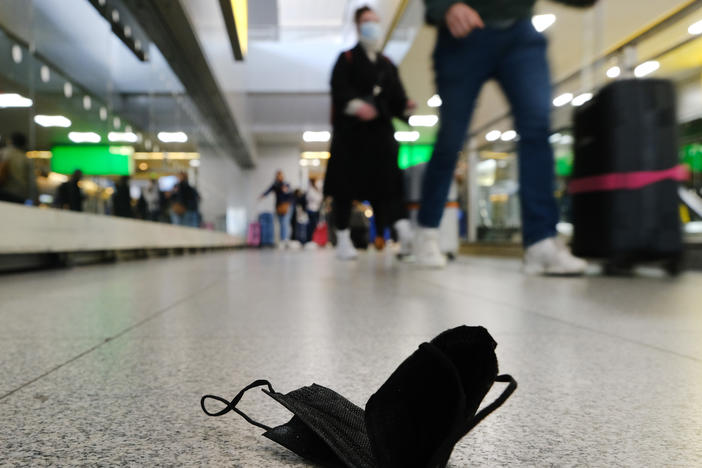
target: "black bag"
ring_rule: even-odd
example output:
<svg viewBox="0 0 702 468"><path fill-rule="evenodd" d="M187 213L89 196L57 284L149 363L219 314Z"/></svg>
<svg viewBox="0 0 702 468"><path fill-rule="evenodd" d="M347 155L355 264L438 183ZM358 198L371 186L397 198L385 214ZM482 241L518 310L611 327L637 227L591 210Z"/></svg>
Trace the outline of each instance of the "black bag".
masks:
<svg viewBox="0 0 702 468"><path fill-rule="evenodd" d="M666 260L671 273L677 272L683 248L677 195L679 180L684 177L684 169L679 165L677 140L676 99L673 83L665 80L649 79L617 81L606 86L589 102L575 112L575 156L573 178L570 185L574 225L573 252L576 256L608 259L611 265L627 267L642 261Z"/></svg>
<svg viewBox="0 0 702 468"><path fill-rule="evenodd" d="M495 351L496 344L485 328L463 326L443 333L429 343L424 343L401 365L369 400L364 411L334 391L316 384L285 394L275 392L268 381L259 380L246 387L230 402L220 397L209 395L201 397L202 410L210 416L221 416L233 410L250 423L264 429L264 436L305 458L326 467L371 468L434 468L446 466L455 445L476 425L505 402L518 386L510 375L499 376ZM263 391L294 414L288 423L272 428L251 419L237 407L245 392L255 387L266 387ZM497 400L479 411L479 406L495 381L510 384ZM209 412L205 405L206 399L214 399L226 405L220 412Z"/></svg>

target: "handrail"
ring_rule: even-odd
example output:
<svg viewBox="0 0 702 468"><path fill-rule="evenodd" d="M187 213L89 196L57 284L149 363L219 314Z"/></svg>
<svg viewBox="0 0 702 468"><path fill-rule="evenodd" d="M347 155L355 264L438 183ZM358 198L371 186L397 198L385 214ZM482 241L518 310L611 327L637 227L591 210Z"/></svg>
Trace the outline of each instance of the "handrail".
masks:
<svg viewBox="0 0 702 468"><path fill-rule="evenodd" d="M392 36L397 28L409 4L410 0L401 0L401 2L397 9L387 33L385 38L383 42L382 49L386 47L390 41Z"/></svg>

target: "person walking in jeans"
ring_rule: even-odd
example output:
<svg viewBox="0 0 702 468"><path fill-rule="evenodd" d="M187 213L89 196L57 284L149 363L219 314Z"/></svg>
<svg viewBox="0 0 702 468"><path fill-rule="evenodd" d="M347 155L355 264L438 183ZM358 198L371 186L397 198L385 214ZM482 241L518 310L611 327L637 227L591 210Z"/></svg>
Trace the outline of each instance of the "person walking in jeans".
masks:
<svg viewBox="0 0 702 468"><path fill-rule="evenodd" d="M415 242L415 255L420 266L443 267L446 262L438 247L438 230L458 155L464 144L478 95L484 83L493 78L498 81L511 105L515 123L519 136L519 172L523 225L523 238L526 249L525 266L529 273L578 274L585 272L586 262L576 258L556 240L558 213L554 192L554 156L549 142L551 102L551 86L545 37L535 30L531 22L535 0L425 0L427 21L440 27L433 58L438 92L442 100L440 112L441 124L434 151L423 180L421 208L419 214L420 231ZM557 0L563 3L578 6L590 6L597 0Z"/></svg>
<svg viewBox="0 0 702 468"><path fill-rule="evenodd" d="M280 227L280 248L288 248L290 241L290 233L291 221L293 213L293 208L292 204L294 200L294 195L289 183L286 182L282 171L278 170L275 175L275 179L271 186L260 196L261 200L271 193L275 193L275 201L276 213Z"/></svg>

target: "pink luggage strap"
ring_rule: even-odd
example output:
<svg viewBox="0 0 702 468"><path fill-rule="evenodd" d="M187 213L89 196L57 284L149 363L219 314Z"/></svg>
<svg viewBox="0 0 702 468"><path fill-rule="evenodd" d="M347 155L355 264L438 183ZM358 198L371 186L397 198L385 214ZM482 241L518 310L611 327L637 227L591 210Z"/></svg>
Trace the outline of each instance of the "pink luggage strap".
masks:
<svg viewBox="0 0 702 468"><path fill-rule="evenodd" d="M623 173L613 173L596 176L582 178L573 180L569 183L569 192L574 195L584 193L604 191L625 190L637 190L652 184L666 180L685 181L689 179L690 175L687 165L679 165L670 169L658 171L647 171Z"/></svg>

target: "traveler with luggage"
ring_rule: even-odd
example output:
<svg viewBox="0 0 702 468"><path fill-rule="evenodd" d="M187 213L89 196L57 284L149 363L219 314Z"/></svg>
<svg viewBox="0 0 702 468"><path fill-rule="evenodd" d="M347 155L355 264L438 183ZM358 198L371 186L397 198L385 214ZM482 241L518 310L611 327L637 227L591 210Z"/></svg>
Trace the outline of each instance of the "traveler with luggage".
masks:
<svg viewBox="0 0 702 468"><path fill-rule="evenodd" d="M535 0L424 0L426 5L426 19L440 29L433 57L437 88L442 101L440 112L441 124L433 154L424 177L419 218L420 229L413 244L417 264L430 267L442 267L447 263L438 246L438 230L459 152L464 144L477 97L483 84L493 77L499 82L511 105L519 137L519 176L526 272L534 274L583 274L587 266L583 260L576 258L556 239L559 216L554 193L554 156L549 142L551 102L551 87L547 55L547 42L543 35L536 31L531 21ZM590 6L597 0L556 0L562 3L575 6Z"/></svg>
<svg viewBox="0 0 702 468"><path fill-rule="evenodd" d="M359 42L356 47L341 54L334 68L331 81L333 108L332 114L333 132L331 151L323 193L333 198L334 221L337 232L337 256L341 259L354 259L358 255L352 243L349 227L353 200L369 200L374 208L379 232L395 225L402 244L407 245L411 239L411 230L404 204L403 176L398 166L398 144L395 140L392 119L396 117L404 118L415 105L407 97L396 67L391 61L380 53L381 33L378 14L367 6L356 10L354 18L359 35Z"/></svg>
<svg viewBox="0 0 702 468"><path fill-rule="evenodd" d="M292 207L294 195L289 183L286 182L282 171L278 170L275 175L275 179L271 186L261 195L260 199L264 198L273 192L275 195L275 209L280 227L280 248L287 248L289 245L289 240L291 221L293 213Z"/></svg>

